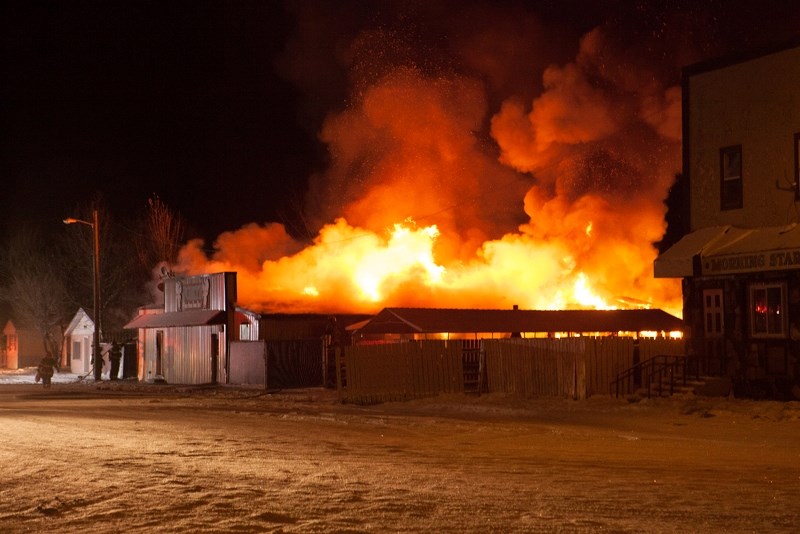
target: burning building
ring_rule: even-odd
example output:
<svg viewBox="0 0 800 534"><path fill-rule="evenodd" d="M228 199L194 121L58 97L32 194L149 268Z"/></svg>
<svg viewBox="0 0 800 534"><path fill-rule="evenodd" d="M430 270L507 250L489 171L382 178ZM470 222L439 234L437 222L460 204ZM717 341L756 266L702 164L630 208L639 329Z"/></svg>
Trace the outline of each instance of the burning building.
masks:
<svg viewBox="0 0 800 534"><path fill-rule="evenodd" d="M348 34L338 33L328 63L312 62L304 46L325 37L311 10L299 9L301 36L287 48L286 67L298 87L316 88L322 73L340 67L341 97L327 108L316 130L328 154L327 165L310 177L302 209L308 232L304 235L276 222L255 222L219 235L210 253L200 240L186 244L173 270L192 277L221 272L236 272L239 304L266 316L278 314L374 314L385 308L493 309L566 310L662 309L673 315L681 315L681 287L677 279L653 277L652 265L666 228L664 201L680 167L681 95L677 74L646 60L606 27L595 28L555 55L542 55L551 40L537 21L473 6L482 11L449 15L446 23L460 28L438 39L439 22L418 32L408 23L398 32L390 26L368 23Z"/></svg>

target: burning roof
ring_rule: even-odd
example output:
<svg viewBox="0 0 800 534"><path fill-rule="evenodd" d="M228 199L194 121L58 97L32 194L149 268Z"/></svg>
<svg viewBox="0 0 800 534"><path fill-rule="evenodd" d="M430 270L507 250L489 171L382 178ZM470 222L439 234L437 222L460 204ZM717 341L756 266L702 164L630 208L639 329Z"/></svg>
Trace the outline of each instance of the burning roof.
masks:
<svg viewBox="0 0 800 534"><path fill-rule="evenodd" d="M660 332L683 331L683 320L657 309L631 310L532 310L398 308L385 308L373 318L351 328L360 334L430 334L453 333L593 333L642 332L651 331Z"/></svg>

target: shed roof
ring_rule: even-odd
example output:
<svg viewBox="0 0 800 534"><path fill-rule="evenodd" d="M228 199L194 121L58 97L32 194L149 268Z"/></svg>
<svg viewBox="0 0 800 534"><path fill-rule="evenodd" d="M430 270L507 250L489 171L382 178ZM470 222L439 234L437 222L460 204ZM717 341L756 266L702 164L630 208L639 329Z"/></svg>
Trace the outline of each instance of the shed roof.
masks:
<svg viewBox="0 0 800 534"><path fill-rule="evenodd" d="M66 329L65 328L64 335L66 336L70 335L82 322L85 319L90 322L92 327L94 326L94 322L92 318L89 313L84 310L83 308L79 308L75 315L74 315Z"/></svg>
<svg viewBox="0 0 800 534"><path fill-rule="evenodd" d="M509 332L569 332L573 333L592 332L630 332L683 330L683 320L658 309L604 310L528 310L468 309L404 308L385 308L370 320L353 326L361 334L475 333Z"/></svg>

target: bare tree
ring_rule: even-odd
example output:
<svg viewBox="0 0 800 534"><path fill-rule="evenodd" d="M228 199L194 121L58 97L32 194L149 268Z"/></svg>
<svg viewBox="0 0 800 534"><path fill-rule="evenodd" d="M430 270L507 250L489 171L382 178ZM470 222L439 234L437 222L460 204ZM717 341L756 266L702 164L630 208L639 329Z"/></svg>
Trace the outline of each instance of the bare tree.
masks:
<svg viewBox="0 0 800 534"><path fill-rule="evenodd" d="M142 224L143 232L136 240L136 249L139 260L143 268L147 270L153 269L157 264L165 262L173 266L177 261L179 252L185 241L187 230L187 224L181 215L171 209L157 196L152 196L148 201L147 211Z"/></svg>
<svg viewBox="0 0 800 534"><path fill-rule="evenodd" d="M122 336L122 326L134 316L136 307L140 306L146 299L143 289L147 276L137 269L135 260L136 250L130 237L112 215L101 198L97 197L90 205L76 207L72 213L75 218L91 222L93 210L98 209L101 302L102 326L104 339ZM72 300L73 312L79 307L89 310L93 299L93 232L86 228L64 228L60 258L64 266L64 272L70 274L65 281Z"/></svg>
<svg viewBox="0 0 800 534"><path fill-rule="evenodd" d="M303 206L303 199L298 191L290 191L285 194L278 216L279 220L284 226L289 234L295 238L310 243L319 228L315 228L305 214Z"/></svg>
<svg viewBox="0 0 800 534"><path fill-rule="evenodd" d="M9 303L16 319L25 327L35 330L43 339L47 355L59 362L62 347L63 329L70 314L70 301L63 274L59 269L58 253L56 248L38 233L30 228L25 228L9 239L2 263L2 282L0 286L0 298Z"/></svg>

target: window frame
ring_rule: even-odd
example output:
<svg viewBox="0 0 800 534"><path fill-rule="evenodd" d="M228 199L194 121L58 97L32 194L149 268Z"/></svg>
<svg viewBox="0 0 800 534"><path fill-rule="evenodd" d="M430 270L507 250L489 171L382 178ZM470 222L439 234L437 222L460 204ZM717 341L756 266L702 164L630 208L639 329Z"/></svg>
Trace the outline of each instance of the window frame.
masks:
<svg viewBox="0 0 800 534"><path fill-rule="evenodd" d="M743 206L743 157L742 144L724 147L720 149L720 207L721 211L736 209L741 209ZM731 156L734 154L738 155L738 175L729 175Z"/></svg>
<svg viewBox="0 0 800 534"><path fill-rule="evenodd" d="M795 200L800 202L800 132L794 134L794 178Z"/></svg>
<svg viewBox="0 0 800 534"><path fill-rule="evenodd" d="M723 289L705 289L702 292L703 306L704 338L722 338L724 334L724 310Z"/></svg>
<svg viewBox="0 0 800 534"><path fill-rule="evenodd" d="M749 308L750 330L751 337L758 338L785 339L788 335L788 313L787 286L785 282L761 282L750 285L748 290L749 298ZM764 290L767 301L768 311L769 309L769 289L780 289L780 300L777 314L771 314L769 311L765 312L765 327L763 331L757 331L758 321L756 306L756 293ZM773 331L774 323L769 320L771 315L777 315L779 322L779 331Z"/></svg>

